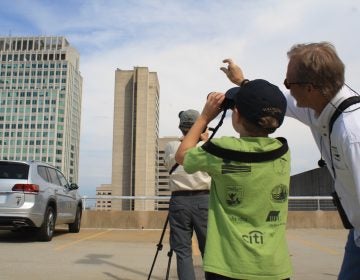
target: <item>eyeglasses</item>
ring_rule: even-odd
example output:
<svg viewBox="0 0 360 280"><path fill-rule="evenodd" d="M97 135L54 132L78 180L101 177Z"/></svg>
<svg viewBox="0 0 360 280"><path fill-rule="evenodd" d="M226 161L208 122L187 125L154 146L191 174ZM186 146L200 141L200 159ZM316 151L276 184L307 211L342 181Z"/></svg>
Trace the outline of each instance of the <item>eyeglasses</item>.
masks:
<svg viewBox="0 0 360 280"><path fill-rule="evenodd" d="M300 85L301 84L309 84L309 82L288 82L287 78L286 80L285 78L284 83L285 87L290 90L291 89L291 85L296 84Z"/></svg>

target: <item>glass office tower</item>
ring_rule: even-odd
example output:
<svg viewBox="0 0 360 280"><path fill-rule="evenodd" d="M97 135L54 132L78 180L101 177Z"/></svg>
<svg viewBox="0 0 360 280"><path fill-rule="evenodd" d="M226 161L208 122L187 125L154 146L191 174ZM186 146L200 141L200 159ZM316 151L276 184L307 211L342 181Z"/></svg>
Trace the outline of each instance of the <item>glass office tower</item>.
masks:
<svg viewBox="0 0 360 280"><path fill-rule="evenodd" d="M0 37L0 159L19 160L37 160L46 162L61 169L65 176L72 182L78 182L80 127L82 90L82 79L79 69L79 54L64 37L49 37L39 36L37 37Z"/></svg>

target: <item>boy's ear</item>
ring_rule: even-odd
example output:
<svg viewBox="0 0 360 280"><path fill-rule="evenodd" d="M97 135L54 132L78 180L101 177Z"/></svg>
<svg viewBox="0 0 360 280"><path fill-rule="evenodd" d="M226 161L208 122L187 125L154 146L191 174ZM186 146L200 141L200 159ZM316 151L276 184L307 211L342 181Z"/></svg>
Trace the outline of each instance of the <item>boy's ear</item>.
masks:
<svg viewBox="0 0 360 280"><path fill-rule="evenodd" d="M236 121L239 121L241 117L241 115L237 108L235 107L234 106L233 113L235 115L236 119Z"/></svg>

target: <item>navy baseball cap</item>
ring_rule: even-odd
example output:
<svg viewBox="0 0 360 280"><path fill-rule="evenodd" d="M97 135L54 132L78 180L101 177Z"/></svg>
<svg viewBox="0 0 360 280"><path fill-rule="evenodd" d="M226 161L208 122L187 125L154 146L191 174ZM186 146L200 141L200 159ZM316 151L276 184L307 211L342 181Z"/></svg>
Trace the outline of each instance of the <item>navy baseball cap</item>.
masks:
<svg viewBox="0 0 360 280"><path fill-rule="evenodd" d="M228 99L227 103L235 106L242 116L250 122L261 127L259 122L262 117L270 116L275 118L279 123L278 127L281 125L284 119L286 111L287 102L285 97L278 87L263 79L256 79L246 83L242 86L229 89L225 94L226 99Z"/></svg>

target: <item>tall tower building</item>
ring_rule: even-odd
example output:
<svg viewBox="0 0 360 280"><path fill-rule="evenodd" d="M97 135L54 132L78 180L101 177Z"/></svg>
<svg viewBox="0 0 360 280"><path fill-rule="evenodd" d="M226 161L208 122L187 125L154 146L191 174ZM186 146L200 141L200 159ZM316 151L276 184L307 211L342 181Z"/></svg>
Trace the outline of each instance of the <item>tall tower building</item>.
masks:
<svg viewBox="0 0 360 280"><path fill-rule="evenodd" d="M37 36L35 37L0 37L0 158L12 160L38 160L47 162L61 169L66 177L72 182L78 182L78 177L80 132L81 105L82 95L82 79L79 69L79 54L64 37L51 37Z"/></svg>
<svg viewBox="0 0 360 280"><path fill-rule="evenodd" d="M108 185L97 188L98 194L101 188L106 188L108 192L115 196L154 196L157 179L157 162L159 119L159 84L156 72L149 72L148 67L134 67L134 70L115 70L114 114L113 135L112 168L112 175L111 190ZM155 201L121 200L112 200L111 209L132 210L155 210Z"/></svg>

